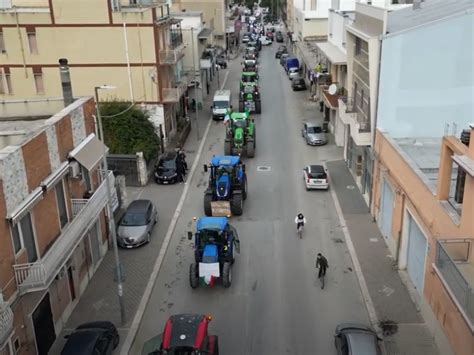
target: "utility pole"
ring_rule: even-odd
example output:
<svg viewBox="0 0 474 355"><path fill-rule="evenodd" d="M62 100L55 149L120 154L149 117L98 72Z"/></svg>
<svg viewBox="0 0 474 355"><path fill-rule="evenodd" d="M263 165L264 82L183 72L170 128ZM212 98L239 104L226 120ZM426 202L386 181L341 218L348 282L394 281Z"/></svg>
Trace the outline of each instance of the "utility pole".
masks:
<svg viewBox="0 0 474 355"><path fill-rule="evenodd" d="M195 117L196 129L197 138L198 142L200 140L199 125L199 110L198 106L197 94L198 86L194 84L194 98L196 105L195 104L196 113ZM193 78L195 84L196 82L196 68L195 57L194 36L194 29L192 26L191 30L192 44L192 49L193 55L192 53L193 59Z"/></svg>

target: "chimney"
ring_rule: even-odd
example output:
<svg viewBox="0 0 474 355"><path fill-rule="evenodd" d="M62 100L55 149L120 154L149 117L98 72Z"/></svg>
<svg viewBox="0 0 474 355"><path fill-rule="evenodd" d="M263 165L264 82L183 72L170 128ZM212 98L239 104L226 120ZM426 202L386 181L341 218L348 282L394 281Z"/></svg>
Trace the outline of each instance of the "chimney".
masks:
<svg viewBox="0 0 474 355"><path fill-rule="evenodd" d="M421 9L421 4L422 0L413 0L413 10Z"/></svg>
<svg viewBox="0 0 474 355"><path fill-rule="evenodd" d="M457 203L463 203L464 189L466 176L466 172L459 165L458 170L456 182L455 193L454 198ZM464 129L461 133L460 140L463 144L469 147L471 131L471 129Z"/></svg>
<svg viewBox="0 0 474 355"><path fill-rule="evenodd" d="M70 77L70 73L68 64L68 60L64 58L60 58L62 59L59 59L59 65L62 89L65 107L69 105L74 102L74 98L73 97L71 81Z"/></svg>

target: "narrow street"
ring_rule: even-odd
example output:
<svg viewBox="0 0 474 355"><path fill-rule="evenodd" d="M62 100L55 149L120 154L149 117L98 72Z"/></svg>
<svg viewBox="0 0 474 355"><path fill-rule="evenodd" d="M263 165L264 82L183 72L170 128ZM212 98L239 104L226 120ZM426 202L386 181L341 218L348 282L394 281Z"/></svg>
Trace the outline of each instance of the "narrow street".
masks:
<svg viewBox="0 0 474 355"><path fill-rule="evenodd" d="M212 123L197 170L193 178L173 235L130 353L138 354L146 340L160 333L169 315L179 313L205 313L213 316L209 331L219 336L220 349L223 354L304 354L335 354L333 335L336 324L343 322L360 322L368 324L368 317L346 245L341 242L344 238L330 192L305 190L302 177L302 168L307 164L341 159L342 153L332 142L322 147L308 147L301 136L301 122L307 119L322 119L314 103L308 102L308 91L293 92L285 72L273 56L278 44L263 48L260 54L260 84L262 95L262 114L255 116L257 141L256 158L246 159L249 189L249 195L245 203L243 216L231 218L231 223L237 228L241 241L241 254L237 256L233 269L232 285L228 290L221 287L191 289L188 278L189 266L193 259L192 243L186 239L186 232L192 228L192 218L203 215L203 193L207 183L207 174L202 171L202 165L209 162L213 154L223 154L224 127L221 122ZM238 83L241 70L238 58L232 63L225 88L232 90L234 107L238 107ZM317 252L322 252L329 260L326 288L321 290L316 276L315 261ZM296 239L294 216L302 211L307 219L303 240Z"/></svg>

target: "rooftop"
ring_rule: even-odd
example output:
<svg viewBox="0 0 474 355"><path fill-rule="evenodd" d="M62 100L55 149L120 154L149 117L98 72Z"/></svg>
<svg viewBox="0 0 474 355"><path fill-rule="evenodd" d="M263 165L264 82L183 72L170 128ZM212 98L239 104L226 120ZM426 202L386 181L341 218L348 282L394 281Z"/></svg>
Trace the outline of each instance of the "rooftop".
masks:
<svg viewBox="0 0 474 355"><path fill-rule="evenodd" d="M411 6L392 13L388 16L387 29L388 33L393 33L428 24L448 18L474 12L474 2L471 0L429 0L421 3L420 8L416 9Z"/></svg>

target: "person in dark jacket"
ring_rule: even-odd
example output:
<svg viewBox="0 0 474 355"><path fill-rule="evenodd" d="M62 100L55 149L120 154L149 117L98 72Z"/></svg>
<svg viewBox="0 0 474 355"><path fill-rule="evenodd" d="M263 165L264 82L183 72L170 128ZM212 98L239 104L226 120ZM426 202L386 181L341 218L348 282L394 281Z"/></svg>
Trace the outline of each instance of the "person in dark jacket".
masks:
<svg viewBox="0 0 474 355"><path fill-rule="evenodd" d="M180 182L184 182L185 180L186 171L185 171L183 163L180 159L177 159L176 161L176 165L177 181Z"/></svg>
<svg viewBox="0 0 474 355"><path fill-rule="evenodd" d="M186 160L186 156L183 150L181 149L179 149L177 153L177 160L180 161L183 166L184 169L186 173L188 169L188 168Z"/></svg>
<svg viewBox="0 0 474 355"><path fill-rule="evenodd" d="M322 278L321 277L326 275L326 270L328 266L328 262L326 258L320 253L317 254L316 264L316 268L318 268L319 266L319 271L318 278Z"/></svg>

